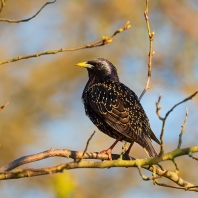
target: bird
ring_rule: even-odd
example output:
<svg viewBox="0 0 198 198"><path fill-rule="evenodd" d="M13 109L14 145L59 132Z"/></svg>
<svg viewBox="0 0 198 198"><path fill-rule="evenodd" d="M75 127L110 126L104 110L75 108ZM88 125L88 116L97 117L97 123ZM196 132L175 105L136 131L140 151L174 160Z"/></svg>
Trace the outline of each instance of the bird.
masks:
<svg viewBox="0 0 198 198"><path fill-rule="evenodd" d="M75 65L86 68L87 68L89 78L87 83L82 94L82 98L86 114L97 128L102 132L117 140L106 150L101 151L101 153L105 153L109 155L109 160L112 160L111 152L115 145L120 141L125 141L131 143L126 153L129 155L130 150L134 142L138 143L146 152L149 157L154 157L158 155L152 143L151 139L160 145L159 141L153 132L150 126L149 120L136 94L132 90L122 83L120 82L117 71L116 67L109 61L103 58L95 58L95 59L79 63Z"/></svg>

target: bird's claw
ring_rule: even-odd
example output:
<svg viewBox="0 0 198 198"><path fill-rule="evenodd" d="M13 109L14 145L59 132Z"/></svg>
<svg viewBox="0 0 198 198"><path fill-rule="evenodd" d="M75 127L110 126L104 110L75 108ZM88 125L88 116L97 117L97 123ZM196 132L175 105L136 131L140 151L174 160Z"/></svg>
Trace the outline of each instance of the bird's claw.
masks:
<svg viewBox="0 0 198 198"><path fill-rule="evenodd" d="M131 158L129 154L130 153L125 152L124 154L124 158L127 160L131 160Z"/></svg>
<svg viewBox="0 0 198 198"><path fill-rule="evenodd" d="M111 153L112 149L106 149L108 150L104 150L100 152L100 154L104 154L103 153L108 155L109 160L112 161L112 157Z"/></svg>

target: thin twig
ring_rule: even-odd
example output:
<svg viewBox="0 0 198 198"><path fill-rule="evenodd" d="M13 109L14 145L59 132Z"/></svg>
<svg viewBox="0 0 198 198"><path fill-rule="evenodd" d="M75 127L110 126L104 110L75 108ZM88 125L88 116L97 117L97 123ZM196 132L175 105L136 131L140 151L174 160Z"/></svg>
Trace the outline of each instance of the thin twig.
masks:
<svg viewBox="0 0 198 198"><path fill-rule="evenodd" d="M2 111L5 107L9 105L8 101L7 103L0 107L0 111Z"/></svg>
<svg viewBox="0 0 198 198"><path fill-rule="evenodd" d="M167 184L163 183L160 183L160 182L156 180L155 183L159 186L167 187L171 188L180 189L187 189L185 187L177 186Z"/></svg>
<svg viewBox="0 0 198 198"><path fill-rule="evenodd" d="M158 178L161 178L161 176L157 176L153 177L155 176L148 177L144 175L141 169L141 167L137 166L138 170L140 175L144 181L155 180ZM153 169L154 171L156 170L154 169ZM154 174L155 174L155 173L154 172Z"/></svg>
<svg viewBox="0 0 198 198"><path fill-rule="evenodd" d="M162 118L159 111L162 109L162 106L159 106L160 101L161 101L162 96L160 93L160 95L157 102L156 103L156 113L159 119L163 121L164 118Z"/></svg>
<svg viewBox="0 0 198 198"><path fill-rule="evenodd" d="M156 166L154 165L152 166L153 170L153 173L152 173L154 180L153 178L153 183L155 186L155 181L157 180L156 171ZM160 168L161 168L161 167L160 166Z"/></svg>
<svg viewBox="0 0 198 198"><path fill-rule="evenodd" d="M177 164L174 158L173 157L172 161L176 169L176 172L179 173L179 169Z"/></svg>
<svg viewBox="0 0 198 198"><path fill-rule="evenodd" d="M87 141L86 146L83 152L82 156L79 160L78 162L82 162L80 161L82 160L84 156L87 151L89 144L90 140L91 140L95 133L95 130L91 135L89 139Z"/></svg>
<svg viewBox="0 0 198 198"><path fill-rule="evenodd" d="M159 156L161 156L164 152L164 139L163 135L164 137L165 124L165 120L164 118L162 125L162 127L160 135L160 143L161 141L160 147L160 151Z"/></svg>
<svg viewBox="0 0 198 198"><path fill-rule="evenodd" d="M6 61L0 62L0 65L17 61L24 59L33 58L33 57L37 57L45 55L56 54L62 52L70 51L74 51L84 49L96 47L102 46L107 44L111 42L112 42L113 38L114 37L119 33L123 32L125 30L129 29L131 27L129 23L131 23L128 21L123 28L121 28L115 31L113 35L109 37L103 37L103 39L101 40L96 41L86 45L78 47L72 48L63 48L56 50L52 50L35 54L24 56L19 56L12 59Z"/></svg>
<svg viewBox="0 0 198 198"><path fill-rule="evenodd" d="M157 102L156 103L156 113L159 119L163 122L161 131L160 136L160 144L161 142L160 147L160 151L159 156L163 154L164 152L164 141L163 137L165 126L165 118L162 117L159 112L161 110L162 106L159 106L160 101L161 101L162 96L160 93L160 95Z"/></svg>
<svg viewBox="0 0 198 198"><path fill-rule="evenodd" d="M179 105L189 100L191 100L195 95L196 97L196 95L198 92L197 90L196 92L185 99L175 105L166 113L165 118L168 117L168 116L170 113L171 112Z"/></svg>
<svg viewBox="0 0 198 198"><path fill-rule="evenodd" d="M198 157L196 157L192 155L191 158L198 161Z"/></svg>
<svg viewBox="0 0 198 198"><path fill-rule="evenodd" d="M186 107L186 112L184 121L182 126L180 127L182 128L180 133L179 137L178 148L177 146L178 150L181 146L182 142L182 136L185 131L185 126L187 121L188 115L188 110Z"/></svg>
<svg viewBox="0 0 198 198"><path fill-rule="evenodd" d="M156 173L162 177L165 177L170 179L171 178L175 181L177 180L177 182L174 182L179 186L177 186L171 185L159 182L157 179L154 180L155 184L159 185L160 186L173 188L177 189L181 189L188 190L192 187L197 187L194 184L190 183L189 183L185 181L180 177L178 176L178 172L172 172L168 170L163 170L155 167L156 169ZM153 166L148 169L153 172L154 174ZM198 192L198 189L194 189L191 191L195 191Z"/></svg>
<svg viewBox="0 0 198 198"><path fill-rule="evenodd" d="M185 190L188 190L194 188L198 188L198 185L193 185L195 186L190 186L185 188Z"/></svg>
<svg viewBox="0 0 198 198"><path fill-rule="evenodd" d="M189 153L189 157L190 157L195 160L198 161L198 157L193 156L193 155L190 151Z"/></svg>
<svg viewBox="0 0 198 198"><path fill-rule="evenodd" d="M168 116L177 106L183 103L189 101L187 100L191 100L194 96L195 97L198 92L197 90L196 92L191 95L180 102L176 104L168 111L163 119L161 119L162 121L162 127L160 137L161 144L160 147L160 151L159 156L161 156L164 152L164 141L163 137L165 128L165 123Z"/></svg>
<svg viewBox="0 0 198 198"><path fill-rule="evenodd" d="M156 34L153 32L151 33L149 21L148 14L148 8L149 0L146 0L146 9L144 13L144 15L147 27L149 39L149 53L148 57L149 55L148 70L148 75L146 85L144 89L139 98L140 101L141 99L147 90L151 88L152 86L149 85L150 79L151 79L152 67L152 58L155 52L154 52L152 48L154 36Z"/></svg>
<svg viewBox="0 0 198 198"><path fill-rule="evenodd" d="M6 0L1 0L1 1L0 14L5 6L5 4Z"/></svg>
<svg viewBox="0 0 198 198"><path fill-rule="evenodd" d="M8 19L0 18L0 22L3 21L1 22L15 23L25 22L29 21L34 18L41 12L43 8L49 4L52 4L56 2L58 0L53 0L55 1L45 3L37 12L36 14L35 14L31 17L26 19L20 20L16 20Z"/></svg>

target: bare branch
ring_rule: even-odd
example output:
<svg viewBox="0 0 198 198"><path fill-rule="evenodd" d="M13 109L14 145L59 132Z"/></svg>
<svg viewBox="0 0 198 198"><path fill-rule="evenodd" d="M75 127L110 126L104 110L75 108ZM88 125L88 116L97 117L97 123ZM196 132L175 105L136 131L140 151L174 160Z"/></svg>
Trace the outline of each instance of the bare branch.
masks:
<svg viewBox="0 0 198 198"><path fill-rule="evenodd" d="M171 180L172 181L179 186L167 185L169 184L160 183L156 178L155 180L155 184L159 185L160 186L174 188L188 190L188 187L190 190L190 187L194 187L195 185L184 180L180 177L178 176L177 172L173 172L168 170L163 170L159 168L156 167L156 174L157 174L162 177L166 177L166 178ZM153 172L153 167L152 165L149 169L149 170ZM198 192L198 188L196 188L191 191L195 191Z"/></svg>
<svg viewBox="0 0 198 198"><path fill-rule="evenodd" d="M37 12L36 14L35 14L31 17L26 19L20 20L14 20L8 19L0 18L0 22L16 23L25 22L29 21L34 18L41 12L43 8L49 4L52 4L56 2L58 0L53 0L55 1L45 3ZM1 0L4 1L6 0Z"/></svg>
<svg viewBox="0 0 198 198"><path fill-rule="evenodd" d="M80 158L78 162L82 162L80 161L82 160L84 156L87 151L90 140L91 140L95 133L95 130L87 141L86 146L84 150L81 158Z"/></svg>
<svg viewBox="0 0 198 198"><path fill-rule="evenodd" d="M160 137L161 144L160 147L160 151L159 156L161 156L164 152L164 142L163 138L165 127L165 123L168 116L177 106L183 103L189 101L187 100L191 100L194 96L195 97L198 92L197 90L196 92L191 95L185 99L178 103L173 106L166 114L164 118L160 117L162 116L159 117L158 112L160 110L156 110L157 114L160 119L161 121L162 119L162 127ZM159 108L159 103L161 99L161 98L160 96L157 103L156 101L156 107Z"/></svg>
<svg viewBox="0 0 198 198"><path fill-rule="evenodd" d="M176 172L179 173L179 169L177 164L174 158L173 157L172 161L176 169Z"/></svg>
<svg viewBox="0 0 198 198"><path fill-rule="evenodd" d="M51 157L62 157L74 159L74 161L77 161L77 159L81 159L83 157L83 159L93 159L108 160L109 158L107 154L95 152L87 152L83 155L83 152L79 151L73 151L66 149L55 149L51 148L50 150L45 151L35 154L26 156L19 158L0 168L0 172L9 171L22 165L24 165L33 162L38 161ZM121 156L119 155L112 154L112 159L117 159ZM135 159L134 157L133 159Z"/></svg>
<svg viewBox="0 0 198 198"><path fill-rule="evenodd" d="M37 57L45 55L56 54L62 52L70 51L74 51L84 49L97 47L105 45L111 42L112 42L113 38L114 37L119 33L123 32L125 30L129 29L131 27L129 23L131 23L128 21L123 28L121 28L115 31L113 35L109 37L103 37L103 39L101 40L96 41L86 45L78 47L72 48L63 48L56 50L51 50L44 52L40 52L42 53L35 54L24 56L19 56L17 57L6 61L0 62L0 65L17 61L24 59L28 59L30 58Z"/></svg>
<svg viewBox="0 0 198 198"><path fill-rule="evenodd" d="M83 152L79 151L73 151L66 149L55 149L51 148L50 150L45 151L35 154L26 156L19 158L0 168L0 172L8 171L13 170L13 169L22 165L37 161L51 157L64 157L73 159L76 161L77 159L81 159L83 155ZM190 154L198 152L198 146L192 146L194 147L190 147L181 149L177 149L171 152L164 154L159 158L160 157L148 158L139 160L134 158L131 158L134 160L120 160L123 161L119 166L123 163L123 166L126 167L126 166L133 167L149 165L151 166L160 162L175 159L173 158L179 157L185 155L190 155ZM108 160L108 154L101 153L95 152L86 152L84 155L83 159L91 159ZM120 155L112 154L112 159L115 160L120 158Z"/></svg>
<svg viewBox="0 0 198 198"><path fill-rule="evenodd" d="M186 114L179 137L178 148L168 153L164 153L164 141L163 137L165 128L165 123L168 116L177 106L193 98L198 92L197 90L196 92L187 98L173 106L166 114L164 118L160 116L160 108L159 104L162 96L160 95L156 104L156 114L162 122L162 128L160 136L161 146L159 155L153 158L126 160L120 160L122 159L120 155L112 154L113 161L85 161L82 159L89 159L108 160L109 158L108 154L95 152L87 152L90 141L95 133L95 130L94 132L87 141L86 146L83 152L79 151L72 151L65 149L51 149L43 152L19 158L0 168L0 180L13 179L43 175L54 173L64 172L66 170L81 168L99 168L122 167L134 167L138 168L140 176L146 181L153 180L154 184L161 186L198 192L198 186L187 181L178 176L179 171L177 163L175 162L175 158L185 155L188 155L197 161L198 158L193 156L193 153L198 152L198 146L194 146L181 149L182 139L182 134L184 133L189 111L186 108ZM123 28L119 29L110 37L104 37L100 40L86 45L74 48L62 48L58 50L52 50L36 54L24 56L20 56L0 63L0 65L25 59L62 52L79 50L89 48L102 46L112 42L113 37L125 30L131 28L128 21ZM74 161L55 166L35 169L29 169L31 168L12 170L22 165L56 156L74 159ZM140 101L146 91L152 87L149 85L152 71L152 57L154 53L152 46L155 33L150 31L150 26L148 16L148 4L149 0L146 0L146 11L143 13L146 21L149 39L149 49L148 74L146 86L139 98ZM161 162L170 160L175 164L176 171L165 170L156 166ZM17 21L17 20L0 19L2 21L12 23L26 22L37 16L45 6L56 2L56 0L52 2L48 2L33 16L27 19ZM156 179L164 177L178 185L171 185L160 182ZM149 170L153 175L147 178L142 172L142 168ZM1 12L6 0L1 0L0 12ZM8 105L8 103L0 107L0 111ZM124 147L121 156L125 150Z"/></svg>
<svg viewBox="0 0 198 198"><path fill-rule="evenodd" d="M143 177L144 180L153 180L158 185L169 187L169 185L158 183L157 178L161 177L165 177L173 182L178 185L177 189L183 189L193 191L198 191L197 185L187 182L177 175L177 173L159 168L153 165L158 163L162 161L172 160L172 159L183 155L187 155L191 152L192 153L198 152L198 146L193 146L195 147L191 147L183 149L177 149L171 152L164 154L160 159L159 157L142 159L128 160L120 160L120 155L113 154L112 156L114 160L112 161L102 161L98 162L94 161L82 161L78 162L76 159L81 159L83 155L83 152L66 150L67 149L52 149L33 155L23 157L16 160L12 162L7 165L0 168L0 180L13 179L43 175L62 172L66 170L80 168L98 168L121 167L141 167L152 172L154 177ZM33 169L25 169L11 170L23 164L26 164L31 162L36 161L50 157L54 157L55 156L65 157L74 159L75 161L62 164L55 166L45 168ZM85 152L83 159L104 159L108 160L108 154L102 154L94 152Z"/></svg>
<svg viewBox="0 0 198 198"><path fill-rule="evenodd" d="M190 186L185 188L185 190L188 190L194 188L197 190L193 190L197 192L198 192L198 185L193 185L195 186Z"/></svg>
<svg viewBox="0 0 198 198"><path fill-rule="evenodd" d="M5 107L9 105L8 101L7 103L0 107L0 111L2 111Z"/></svg>
<svg viewBox="0 0 198 198"><path fill-rule="evenodd" d="M162 155L164 152L164 141L163 136L165 128L165 118L161 117L160 112L159 114L159 110L163 107L159 106L160 101L161 101L162 96L160 93L160 95L157 102L156 103L156 113L159 119L163 122L161 131L160 136L160 143L161 141L160 147L160 151L159 155Z"/></svg>
<svg viewBox="0 0 198 198"><path fill-rule="evenodd" d="M1 0L1 1L0 14L5 6L5 4L6 0Z"/></svg>
<svg viewBox="0 0 198 198"><path fill-rule="evenodd" d="M169 185L164 183L160 183L160 182L156 180L155 183L156 184L160 186L172 188L179 189L187 189L184 187L177 186Z"/></svg>
<svg viewBox="0 0 198 198"><path fill-rule="evenodd" d="M189 157L191 157L193 159L198 161L198 157L193 156L193 155L190 151L189 153Z"/></svg>
<svg viewBox="0 0 198 198"><path fill-rule="evenodd" d="M156 103L156 113L159 119L163 121L164 117L163 119L161 116L159 111L163 108L160 106L159 105L160 101L161 101L162 96L160 93L160 95L157 102Z"/></svg>
<svg viewBox="0 0 198 198"><path fill-rule="evenodd" d="M148 57L149 55L148 70L148 75L146 85L144 89L139 98L140 101L141 99L147 90L151 88L152 86L149 85L150 79L151 79L152 67L152 57L154 54L155 53L152 48L154 36L155 34L155 32L153 32L151 33L149 21L148 14L148 6L149 0L146 0L146 9L144 13L144 15L147 27L149 39L149 53Z"/></svg>
<svg viewBox="0 0 198 198"><path fill-rule="evenodd" d="M170 110L166 113L165 118L166 119L170 113L171 112L179 105L183 103L189 101L187 100L191 100L194 96L195 97L198 92L197 90L196 92L182 101L173 106Z"/></svg>
<svg viewBox="0 0 198 198"><path fill-rule="evenodd" d="M182 142L182 136L185 131L185 126L187 121L188 115L188 110L186 107L186 112L184 121L182 126L181 127L182 129L180 133L179 137L178 148L177 146L178 150L181 146Z"/></svg>
<svg viewBox="0 0 198 198"><path fill-rule="evenodd" d="M140 176L141 176L144 181L155 180L158 178L161 178L161 176L154 176L148 177L144 175L141 169L142 168L138 166L137 168L138 168ZM152 169L155 170L155 168Z"/></svg>

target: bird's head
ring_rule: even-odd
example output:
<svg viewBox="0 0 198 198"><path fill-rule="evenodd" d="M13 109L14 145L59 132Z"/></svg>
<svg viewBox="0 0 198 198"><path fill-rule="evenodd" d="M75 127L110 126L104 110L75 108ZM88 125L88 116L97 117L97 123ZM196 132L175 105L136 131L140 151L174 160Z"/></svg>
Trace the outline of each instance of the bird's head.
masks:
<svg viewBox="0 0 198 198"><path fill-rule="evenodd" d="M107 80L117 81L119 80L116 68L115 67L112 63L107 60L103 58L95 58L97 59L90 60L86 62L82 62L75 65L87 68L88 72L90 77L94 75L95 75L102 79Z"/></svg>

